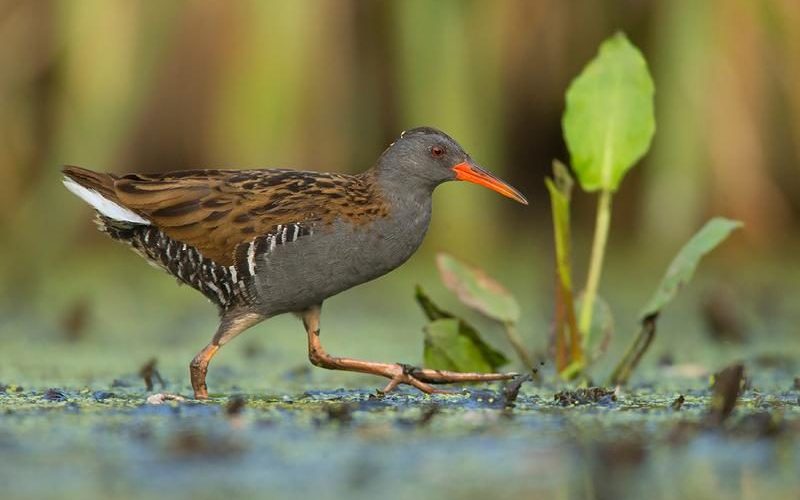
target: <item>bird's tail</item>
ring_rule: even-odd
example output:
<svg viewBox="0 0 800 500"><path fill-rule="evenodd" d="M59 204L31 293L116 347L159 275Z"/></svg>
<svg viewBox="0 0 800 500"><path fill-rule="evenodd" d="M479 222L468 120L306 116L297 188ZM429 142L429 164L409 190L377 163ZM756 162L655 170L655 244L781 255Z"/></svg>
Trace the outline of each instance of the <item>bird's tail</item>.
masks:
<svg viewBox="0 0 800 500"><path fill-rule="evenodd" d="M135 212L123 205L119 200L114 187L115 178L111 174L100 173L74 166L65 166L62 171L64 175L63 183L68 190L82 199L94 208L103 216L111 220L139 224L150 224L150 222Z"/></svg>

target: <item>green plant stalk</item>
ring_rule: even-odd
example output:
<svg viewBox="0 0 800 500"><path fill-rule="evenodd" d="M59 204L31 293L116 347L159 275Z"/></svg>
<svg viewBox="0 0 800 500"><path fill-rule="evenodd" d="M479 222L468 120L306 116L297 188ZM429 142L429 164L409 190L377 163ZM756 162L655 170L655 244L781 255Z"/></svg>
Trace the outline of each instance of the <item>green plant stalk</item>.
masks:
<svg viewBox="0 0 800 500"><path fill-rule="evenodd" d="M656 323L658 316L658 312L646 317L642 320L640 329L612 373L609 379L609 385L625 385L629 380L634 370L638 365L647 350L652 342L656 331Z"/></svg>
<svg viewBox="0 0 800 500"><path fill-rule="evenodd" d="M584 358L577 322L573 296L571 258L570 204L573 181L566 166L556 160L553 163L553 177L544 180L550 196L554 234L556 261L555 313L554 326L556 357L556 367L561 374L569 366L576 366L579 370L583 368Z"/></svg>
<svg viewBox="0 0 800 500"><path fill-rule="evenodd" d="M585 367L585 360L583 348L575 316L575 307L571 289L565 287L563 283L559 281L561 285L558 289L557 306L561 307L562 318L557 318L557 347L566 350L567 343L569 347L568 360L565 352L559 358L557 366L560 375L567 381L579 376Z"/></svg>
<svg viewBox="0 0 800 500"><path fill-rule="evenodd" d="M533 372L535 368L534 364L532 360L524 347L524 343L518 332L514 323L509 321L503 322L504 330L508 340L525 366L528 371Z"/></svg>
<svg viewBox="0 0 800 500"><path fill-rule="evenodd" d="M556 367L559 373L569 364L567 348L567 341L565 329L568 328L566 316L567 312L564 297L564 287L562 279L557 270L556 275L555 309L554 328L554 337L555 359Z"/></svg>
<svg viewBox="0 0 800 500"><path fill-rule="evenodd" d="M598 199L598 205L594 237L589 270L585 287L580 315L579 328L584 338L583 345L589 346L594 305L597 295L608 237L611 217L612 193L609 189L602 190Z"/></svg>

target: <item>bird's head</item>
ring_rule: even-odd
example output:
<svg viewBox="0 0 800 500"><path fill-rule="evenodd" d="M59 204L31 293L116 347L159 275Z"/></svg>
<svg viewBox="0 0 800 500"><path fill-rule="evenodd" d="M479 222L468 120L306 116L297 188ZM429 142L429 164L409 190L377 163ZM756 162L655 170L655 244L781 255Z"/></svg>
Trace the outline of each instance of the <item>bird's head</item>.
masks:
<svg viewBox="0 0 800 500"><path fill-rule="evenodd" d="M523 204L528 205L527 201L521 193L507 183L478 165L456 141L443 132L429 127L420 127L406 131L384 152L379 161L379 169L397 178L420 181L432 187L447 181L458 180L472 182L486 187Z"/></svg>

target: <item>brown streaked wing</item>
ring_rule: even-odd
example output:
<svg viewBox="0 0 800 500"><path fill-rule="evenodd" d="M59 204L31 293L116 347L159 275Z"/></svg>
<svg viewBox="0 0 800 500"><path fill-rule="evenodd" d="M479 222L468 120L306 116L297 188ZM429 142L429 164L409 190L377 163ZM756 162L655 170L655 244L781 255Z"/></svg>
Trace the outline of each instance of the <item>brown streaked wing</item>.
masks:
<svg viewBox="0 0 800 500"><path fill-rule="evenodd" d="M360 223L361 214L386 214L386 208L374 191L373 184L360 176L286 170L193 170L154 175L130 174L117 178L114 187L120 202L149 219L171 238L194 246L205 256L222 265L234 264L235 249L238 245L268 232L277 225L316 221L329 222L340 215ZM371 210L353 210L359 206L371 205Z"/></svg>
<svg viewBox="0 0 800 500"><path fill-rule="evenodd" d="M282 195L281 184L292 177L287 171L241 171L201 170L170 173L159 175L127 175L116 181L115 188L121 203L141 213L172 238L194 246L205 256L223 265L233 265L235 247L259 234L265 233L278 224L291 222L303 215L293 211L269 210L254 216L253 210L272 201L276 208L285 206L287 201Z"/></svg>

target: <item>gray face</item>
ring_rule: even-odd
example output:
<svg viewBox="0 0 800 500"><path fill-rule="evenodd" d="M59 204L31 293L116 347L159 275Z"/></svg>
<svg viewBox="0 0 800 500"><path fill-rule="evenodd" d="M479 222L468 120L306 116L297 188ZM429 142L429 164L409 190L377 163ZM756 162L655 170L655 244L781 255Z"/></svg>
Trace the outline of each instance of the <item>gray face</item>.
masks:
<svg viewBox="0 0 800 500"><path fill-rule="evenodd" d="M455 173L452 169L457 164L470 160L469 156L456 141L441 131L427 127L421 127L404 132L400 138L384 152L379 161L381 170L388 171L394 176L398 174L415 178L434 186L446 181L455 180Z"/></svg>

